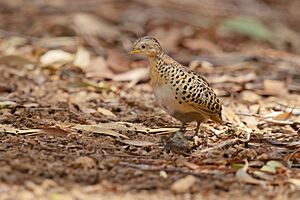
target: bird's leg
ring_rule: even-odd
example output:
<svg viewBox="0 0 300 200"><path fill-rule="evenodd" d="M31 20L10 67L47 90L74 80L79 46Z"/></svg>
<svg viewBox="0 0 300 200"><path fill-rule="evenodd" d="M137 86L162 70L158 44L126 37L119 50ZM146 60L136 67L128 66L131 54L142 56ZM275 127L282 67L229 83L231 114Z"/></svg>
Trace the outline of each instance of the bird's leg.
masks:
<svg viewBox="0 0 300 200"><path fill-rule="evenodd" d="M186 126L185 128L186 124L187 123L182 123L182 125L179 131L183 133L184 132L186 131Z"/></svg>
<svg viewBox="0 0 300 200"><path fill-rule="evenodd" d="M194 133L194 137L197 136L198 136L198 134L200 126L200 122L197 122L197 125Z"/></svg>
<svg viewBox="0 0 300 200"><path fill-rule="evenodd" d="M201 123L199 122L197 122L197 124L194 134L193 138L194 142L195 145L198 146L202 143L203 144L206 146L207 142L205 136L200 136L204 138L201 140L198 136L198 134L200 126Z"/></svg>

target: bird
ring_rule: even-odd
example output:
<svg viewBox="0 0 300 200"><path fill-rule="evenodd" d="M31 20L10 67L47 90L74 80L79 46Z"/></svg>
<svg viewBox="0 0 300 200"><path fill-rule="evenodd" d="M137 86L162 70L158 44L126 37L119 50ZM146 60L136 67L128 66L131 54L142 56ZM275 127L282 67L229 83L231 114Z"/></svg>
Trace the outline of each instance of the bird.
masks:
<svg viewBox="0 0 300 200"><path fill-rule="evenodd" d="M182 125L178 131L182 132L186 130L186 125L191 122L196 122L197 124L194 134L194 137L198 135L200 124L210 119L211 120L220 124L223 124L222 115L222 106L217 96L214 91L210 86L207 80L201 75L193 71L187 67L181 64L169 56L164 52L160 43L155 37L149 36L145 36L138 39L133 45L130 54L141 54L147 57L150 65L150 83L159 106L167 113L174 118L180 121Z"/></svg>

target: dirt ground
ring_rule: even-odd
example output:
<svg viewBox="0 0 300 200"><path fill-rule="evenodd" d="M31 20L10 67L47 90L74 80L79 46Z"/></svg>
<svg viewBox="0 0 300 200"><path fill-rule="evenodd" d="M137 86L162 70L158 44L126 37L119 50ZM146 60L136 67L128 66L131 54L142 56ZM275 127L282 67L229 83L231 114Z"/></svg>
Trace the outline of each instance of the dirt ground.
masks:
<svg viewBox="0 0 300 200"><path fill-rule="evenodd" d="M236 0L217 1L195 0L183 1L177 0L87 1L73 0L35 1L12 0L0 2L0 184L0 200L33 199L67 200L112 199L171 199L185 200L198 199L300 199L300 56L300 18L299 13L300 5L299 1L267 0L240 1ZM201 124L201 135L196 142L191 137L196 124L190 124L185 135L186 139L176 138L175 134L181 124L163 112L158 106L148 83L149 78L147 62L143 57L128 55L132 44L138 37L150 34L158 38L166 52L180 62L205 76L222 101L225 126L209 122Z"/></svg>

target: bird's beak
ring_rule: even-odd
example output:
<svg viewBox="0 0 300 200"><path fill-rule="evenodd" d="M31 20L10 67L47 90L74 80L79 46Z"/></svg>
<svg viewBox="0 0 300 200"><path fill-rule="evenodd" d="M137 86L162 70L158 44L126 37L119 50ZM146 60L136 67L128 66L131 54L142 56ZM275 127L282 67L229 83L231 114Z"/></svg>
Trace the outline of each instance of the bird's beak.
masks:
<svg viewBox="0 0 300 200"><path fill-rule="evenodd" d="M129 54L134 54L142 52L141 51L137 49L132 50Z"/></svg>

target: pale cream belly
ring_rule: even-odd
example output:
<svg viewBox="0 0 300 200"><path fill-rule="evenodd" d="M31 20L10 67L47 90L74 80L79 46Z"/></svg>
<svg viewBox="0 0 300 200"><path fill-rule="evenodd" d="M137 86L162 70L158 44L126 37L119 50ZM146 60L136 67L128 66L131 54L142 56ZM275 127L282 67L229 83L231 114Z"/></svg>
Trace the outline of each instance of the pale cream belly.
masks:
<svg viewBox="0 0 300 200"><path fill-rule="evenodd" d="M190 106L186 103L177 99L175 99L175 95L173 90L167 86L159 86L161 87L157 87L153 88L154 94L157 100L159 105L170 115L175 118L184 123L186 123L194 121L200 122L204 121L209 117L207 117L200 112L197 112L194 108Z"/></svg>

